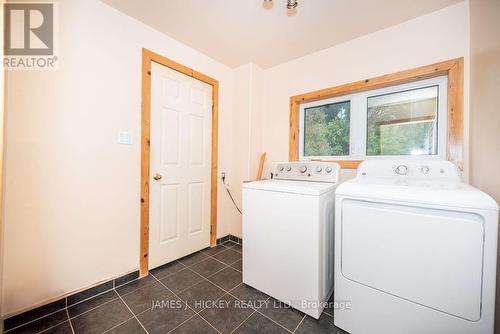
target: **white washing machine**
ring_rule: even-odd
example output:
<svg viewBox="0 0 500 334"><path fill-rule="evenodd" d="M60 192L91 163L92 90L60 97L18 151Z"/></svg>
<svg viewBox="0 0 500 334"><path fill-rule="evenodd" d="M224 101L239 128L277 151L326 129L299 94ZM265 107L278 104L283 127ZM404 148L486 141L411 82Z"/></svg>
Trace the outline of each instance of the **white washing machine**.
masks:
<svg viewBox="0 0 500 334"><path fill-rule="evenodd" d="M336 194L335 251L335 300L351 303L347 310L334 309L334 324L352 334L413 334L482 334L493 333L498 219L498 205L490 196L462 182L459 171L449 161L407 160L403 161L389 160L365 161L359 167L356 178L339 185Z"/></svg>
<svg viewBox="0 0 500 334"><path fill-rule="evenodd" d="M319 317L333 290L334 232L334 193L339 177L339 165L335 163L288 162L278 164L275 170L274 179L243 184L242 196L243 208L243 282L315 318Z"/></svg>

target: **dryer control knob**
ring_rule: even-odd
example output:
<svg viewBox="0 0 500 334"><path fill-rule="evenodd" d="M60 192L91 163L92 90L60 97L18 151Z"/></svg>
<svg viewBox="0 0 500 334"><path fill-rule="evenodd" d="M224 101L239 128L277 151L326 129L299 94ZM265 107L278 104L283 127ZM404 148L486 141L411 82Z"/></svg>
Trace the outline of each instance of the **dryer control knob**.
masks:
<svg viewBox="0 0 500 334"><path fill-rule="evenodd" d="M422 166L420 169L421 173L424 174L429 174L430 170L431 169L427 166Z"/></svg>
<svg viewBox="0 0 500 334"><path fill-rule="evenodd" d="M322 171L322 167L321 166L317 166L316 168L316 172L320 173Z"/></svg>
<svg viewBox="0 0 500 334"><path fill-rule="evenodd" d="M289 166L285 169L289 172L292 170L291 166Z"/></svg>
<svg viewBox="0 0 500 334"><path fill-rule="evenodd" d="M305 166L301 166L299 170L301 173L305 173L307 171L307 167Z"/></svg>
<svg viewBox="0 0 500 334"><path fill-rule="evenodd" d="M331 173L332 172L332 168L330 167L326 167L325 171L328 173Z"/></svg>
<svg viewBox="0 0 500 334"><path fill-rule="evenodd" d="M406 175L408 172L408 167L405 165L400 165L395 168L395 173L399 175Z"/></svg>

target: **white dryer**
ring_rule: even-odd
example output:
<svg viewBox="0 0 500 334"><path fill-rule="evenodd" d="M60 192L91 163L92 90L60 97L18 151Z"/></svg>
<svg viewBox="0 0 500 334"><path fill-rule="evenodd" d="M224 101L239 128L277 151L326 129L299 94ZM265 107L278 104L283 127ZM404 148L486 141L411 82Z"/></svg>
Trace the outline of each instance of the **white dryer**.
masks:
<svg viewBox="0 0 500 334"><path fill-rule="evenodd" d="M334 192L339 178L339 165L335 163L294 162L277 164L274 179L243 184L242 200L243 204L243 282L315 318L319 317L333 290Z"/></svg>
<svg viewBox="0 0 500 334"><path fill-rule="evenodd" d="M498 219L498 205L490 196L462 182L459 171L453 164L447 161L409 160L402 161L390 160L371 160L363 162L358 168L357 177L340 185L336 193L335 252L335 300L351 303L348 310L334 310L334 324L352 334L413 334L482 334L493 333Z"/></svg>

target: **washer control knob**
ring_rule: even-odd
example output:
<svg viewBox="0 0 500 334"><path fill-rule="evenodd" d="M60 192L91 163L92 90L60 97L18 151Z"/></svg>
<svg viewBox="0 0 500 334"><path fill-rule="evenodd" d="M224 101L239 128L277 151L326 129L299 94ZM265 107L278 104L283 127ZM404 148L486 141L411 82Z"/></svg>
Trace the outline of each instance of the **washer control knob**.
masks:
<svg viewBox="0 0 500 334"><path fill-rule="evenodd" d="M430 170L431 169L427 166L421 166L420 170L422 174L429 174Z"/></svg>
<svg viewBox="0 0 500 334"><path fill-rule="evenodd" d="M279 171L284 171L284 166L280 166Z"/></svg>
<svg viewBox="0 0 500 334"><path fill-rule="evenodd" d="M317 166L316 168L316 172L319 173L322 171L322 167L321 166Z"/></svg>
<svg viewBox="0 0 500 334"><path fill-rule="evenodd" d="M292 170L291 166L287 166L286 171L290 172Z"/></svg>
<svg viewBox="0 0 500 334"><path fill-rule="evenodd" d="M408 172L408 167L405 165L398 165L395 169L395 173L399 175L406 175Z"/></svg>
<svg viewBox="0 0 500 334"><path fill-rule="evenodd" d="M301 173L305 173L307 171L307 167L305 166L301 166L299 170Z"/></svg>
<svg viewBox="0 0 500 334"><path fill-rule="evenodd" d="M330 167L326 167L325 171L328 173L331 173L332 172L332 168Z"/></svg>

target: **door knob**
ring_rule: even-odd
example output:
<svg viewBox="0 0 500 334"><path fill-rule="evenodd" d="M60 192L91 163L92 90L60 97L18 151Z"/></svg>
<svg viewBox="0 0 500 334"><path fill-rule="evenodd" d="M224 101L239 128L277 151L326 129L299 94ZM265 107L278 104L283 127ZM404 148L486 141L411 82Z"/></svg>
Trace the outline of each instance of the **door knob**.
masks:
<svg viewBox="0 0 500 334"><path fill-rule="evenodd" d="M161 180L162 176L162 175L158 173L154 173L156 174L153 176L153 179L157 181L160 180Z"/></svg>

